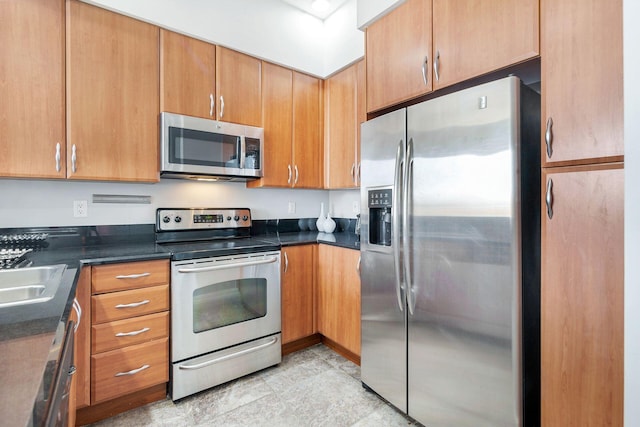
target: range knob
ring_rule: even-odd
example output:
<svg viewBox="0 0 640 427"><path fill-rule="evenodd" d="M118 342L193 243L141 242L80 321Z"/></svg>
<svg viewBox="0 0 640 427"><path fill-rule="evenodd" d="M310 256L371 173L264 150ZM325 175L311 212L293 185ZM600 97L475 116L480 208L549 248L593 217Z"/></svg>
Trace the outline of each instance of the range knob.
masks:
<svg viewBox="0 0 640 427"><path fill-rule="evenodd" d="M231 216L227 216L226 220L227 218L227 221L231 221L232 219L232 217Z"/></svg>
<svg viewBox="0 0 640 427"><path fill-rule="evenodd" d="M247 215L243 215L242 219L243 221L247 221L248 220L248 216Z"/></svg>
<svg viewBox="0 0 640 427"><path fill-rule="evenodd" d="M183 219L179 216L176 216L174 219L174 220L176 223L180 223L182 220Z"/></svg>
<svg viewBox="0 0 640 427"><path fill-rule="evenodd" d="M165 215L162 219L163 222L165 223L169 223L171 219L170 218L168 215Z"/></svg>
<svg viewBox="0 0 640 427"><path fill-rule="evenodd" d="M235 215L234 218L235 221L237 221L241 218L237 215Z"/></svg>

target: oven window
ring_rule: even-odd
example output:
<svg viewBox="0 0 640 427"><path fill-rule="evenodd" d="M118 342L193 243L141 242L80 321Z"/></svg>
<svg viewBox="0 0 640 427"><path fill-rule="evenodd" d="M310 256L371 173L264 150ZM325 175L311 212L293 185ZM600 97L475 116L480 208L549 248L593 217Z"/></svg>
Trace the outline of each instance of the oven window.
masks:
<svg viewBox="0 0 640 427"><path fill-rule="evenodd" d="M247 278L218 283L198 289L193 293L193 322L194 334L266 316L267 304L267 280L263 278Z"/></svg>
<svg viewBox="0 0 640 427"><path fill-rule="evenodd" d="M174 164L197 165L207 166L230 167L239 168L240 146L240 136L226 135L209 132L169 127L169 161Z"/></svg>

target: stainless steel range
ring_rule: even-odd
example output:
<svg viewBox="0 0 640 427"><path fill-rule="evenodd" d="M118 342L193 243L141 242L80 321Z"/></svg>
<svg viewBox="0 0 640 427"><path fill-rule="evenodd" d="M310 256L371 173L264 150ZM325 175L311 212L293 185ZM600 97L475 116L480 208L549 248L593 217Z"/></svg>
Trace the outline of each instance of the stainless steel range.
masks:
<svg viewBox="0 0 640 427"><path fill-rule="evenodd" d="M156 219L156 242L172 253L171 272L171 369L170 396L176 400L281 362L280 278L280 247L278 243L250 237L251 215L249 209L158 209Z"/></svg>

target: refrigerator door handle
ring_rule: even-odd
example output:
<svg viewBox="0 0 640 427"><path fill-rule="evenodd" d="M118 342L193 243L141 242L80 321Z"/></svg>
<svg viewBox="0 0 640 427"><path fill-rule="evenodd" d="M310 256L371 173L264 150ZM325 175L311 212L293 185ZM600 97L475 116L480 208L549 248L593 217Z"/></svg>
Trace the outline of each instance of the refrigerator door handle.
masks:
<svg viewBox="0 0 640 427"><path fill-rule="evenodd" d="M394 173L393 195L392 208L392 229L394 268L396 283L396 288L397 300L400 311L404 311L404 301L401 271L402 266L400 258L400 232L401 226L400 209L402 202L402 197L404 192L402 188L403 180L404 157L405 157L404 141L400 140L397 148Z"/></svg>
<svg viewBox="0 0 640 427"><path fill-rule="evenodd" d="M414 315L415 303L412 286L410 256L410 229L409 218L410 204L412 193L413 151L413 139L409 139L408 143L404 168L402 219L403 234L402 238L403 246L403 262L405 285L405 291L409 313L410 315Z"/></svg>

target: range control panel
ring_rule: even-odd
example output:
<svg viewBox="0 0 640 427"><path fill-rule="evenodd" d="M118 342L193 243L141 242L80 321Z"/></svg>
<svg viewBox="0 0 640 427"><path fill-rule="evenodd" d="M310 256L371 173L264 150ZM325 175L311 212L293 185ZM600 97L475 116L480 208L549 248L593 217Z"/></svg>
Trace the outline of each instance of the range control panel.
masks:
<svg viewBox="0 0 640 427"><path fill-rule="evenodd" d="M162 208L157 210L156 219L156 231L163 231L194 230L211 229L234 228L242 228L251 227L251 217L250 210L245 208L237 209L226 209L204 208L197 209L191 208Z"/></svg>

